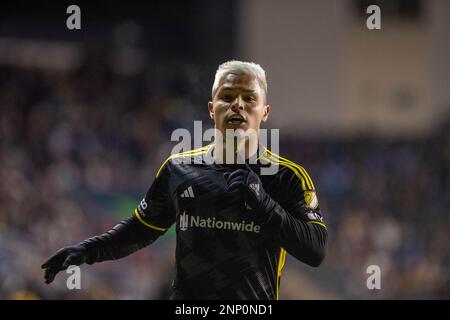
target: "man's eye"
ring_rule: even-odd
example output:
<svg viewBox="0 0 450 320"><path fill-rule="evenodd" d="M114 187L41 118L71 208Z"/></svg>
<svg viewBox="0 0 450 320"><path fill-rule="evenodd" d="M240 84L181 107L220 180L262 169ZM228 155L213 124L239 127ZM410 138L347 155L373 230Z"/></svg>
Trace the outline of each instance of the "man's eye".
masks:
<svg viewBox="0 0 450 320"><path fill-rule="evenodd" d="M250 102L255 101L255 98L252 96L248 96L244 98L245 101Z"/></svg>
<svg viewBox="0 0 450 320"><path fill-rule="evenodd" d="M222 101L223 100L227 102L231 102L233 99L234 98L230 95L225 95L222 97Z"/></svg>

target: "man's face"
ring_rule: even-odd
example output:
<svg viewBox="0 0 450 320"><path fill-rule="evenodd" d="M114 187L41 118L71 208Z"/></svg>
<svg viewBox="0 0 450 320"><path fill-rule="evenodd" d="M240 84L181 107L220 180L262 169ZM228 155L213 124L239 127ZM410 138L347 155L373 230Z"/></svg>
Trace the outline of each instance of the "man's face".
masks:
<svg viewBox="0 0 450 320"><path fill-rule="evenodd" d="M215 127L225 134L225 129L241 129L245 131L252 128L258 135L261 121L266 121L270 111L270 107L266 103L266 96L264 92L255 76L227 74L221 81L212 101L208 102L208 109L212 118L215 122Z"/></svg>

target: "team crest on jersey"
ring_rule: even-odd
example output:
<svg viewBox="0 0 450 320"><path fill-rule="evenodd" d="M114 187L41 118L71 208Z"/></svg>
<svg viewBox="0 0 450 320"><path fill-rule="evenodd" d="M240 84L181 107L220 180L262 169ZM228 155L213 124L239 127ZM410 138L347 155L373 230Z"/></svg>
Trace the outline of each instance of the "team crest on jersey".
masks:
<svg viewBox="0 0 450 320"><path fill-rule="evenodd" d="M318 200L315 191L305 191L304 193L305 203L306 201L306 206L311 209L316 209L318 206Z"/></svg>

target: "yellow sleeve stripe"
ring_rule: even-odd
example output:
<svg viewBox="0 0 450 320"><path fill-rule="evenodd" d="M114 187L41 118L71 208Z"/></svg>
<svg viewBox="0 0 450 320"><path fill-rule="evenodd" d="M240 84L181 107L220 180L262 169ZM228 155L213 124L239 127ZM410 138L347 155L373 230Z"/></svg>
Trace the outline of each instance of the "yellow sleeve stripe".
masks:
<svg viewBox="0 0 450 320"><path fill-rule="evenodd" d="M199 148L182 152L181 153L173 154L172 156L186 155L190 155L189 154L198 152L202 151L207 150L212 147L212 143L211 145L209 145Z"/></svg>
<svg viewBox="0 0 450 320"><path fill-rule="evenodd" d="M167 230L168 229L158 227L153 225L149 224L142 219L139 214L136 208L134 211L136 216L141 223L150 228L155 230L163 232Z"/></svg>
<svg viewBox="0 0 450 320"><path fill-rule="evenodd" d="M302 189L303 191L310 190L310 186L307 183L307 181L301 173L294 167L290 164L275 158L267 157L266 159L270 162L274 164L280 164L289 168L294 172L301 182Z"/></svg>
<svg viewBox="0 0 450 320"><path fill-rule="evenodd" d="M316 224L317 224L325 228L326 229L327 229L326 225L320 222L314 221L310 221L307 223Z"/></svg>
<svg viewBox="0 0 450 320"><path fill-rule="evenodd" d="M268 153L269 154L275 158L280 159L278 160L283 161L290 164L298 169L305 177L305 178L311 186L314 186L311 179L304 168L290 160L280 156L279 155L274 153L267 149L266 149Z"/></svg>
<svg viewBox="0 0 450 320"><path fill-rule="evenodd" d="M165 165L171 158L172 157L170 157L166 159L160 167L158 171L157 172L156 176L157 178L160 174L160 173Z"/></svg>
<svg viewBox="0 0 450 320"><path fill-rule="evenodd" d="M282 248L281 248L278 265L277 276L277 284L276 299L279 300L279 290L281 274L283 268L285 263L286 253L286 251Z"/></svg>
<svg viewBox="0 0 450 320"><path fill-rule="evenodd" d="M171 159L184 156L193 156L206 153L208 152L208 150L212 147L212 143L211 145L205 146L201 148L196 149L180 153L174 154L167 158L160 167L158 171L157 172L156 176L157 178L160 174L160 173L167 162Z"/></svg>
<svg viewBox="0 0 450 320"><path fill-rule="evenodd" d="M263 153L258 157L256 158L256 162L257 161L267 154L267 149L265 149Z"/></svg>
<svg viewBox="0 0 450 320"><path fill-rule="evenodd" d="M309 185L313 188L311 189L315 189L312 180L306 171L303 167L289 160L278 155L274 153L269 150L267 150L269 154L281 160L283 160L288 163L295 167L301 172L303 173L303 175L305 178L309 183Z"/></svg>
<svg viewBox="0 0 450 320"><path fill-rule="evenodd" d="M274 157L279 159L281 161L288 163L296 168L300 171L307 181L308 185L308 187L312 190L316 189L315 188L311 178L303 167L291 161L276 154L272 152L266 148L267 153Z"/></svg>

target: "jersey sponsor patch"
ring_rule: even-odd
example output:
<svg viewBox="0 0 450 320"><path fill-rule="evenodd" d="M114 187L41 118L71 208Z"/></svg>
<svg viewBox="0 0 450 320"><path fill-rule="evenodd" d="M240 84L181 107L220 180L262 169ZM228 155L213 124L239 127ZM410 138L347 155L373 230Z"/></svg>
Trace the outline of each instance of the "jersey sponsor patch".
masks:
<svg viewBox="0 0 450 320"><path fill-rule="evenodd" d="M236 221L220 220L213 217L202 218L198 216L192 215L188 215L184 210L182 215L180 213L179 220L179 231L185 231L189 228L204 228L220 230L231 231L241 231L259 233L260 231L260 225L256 224L252 221Z"/></svg>
<svg viewBox="0 0 450 320"><path fill-rule="evenodd" d="M309 209L316 209L318 206L318 201L317 196L315 191L305 191L304 194L306 205Z"/></svg>

